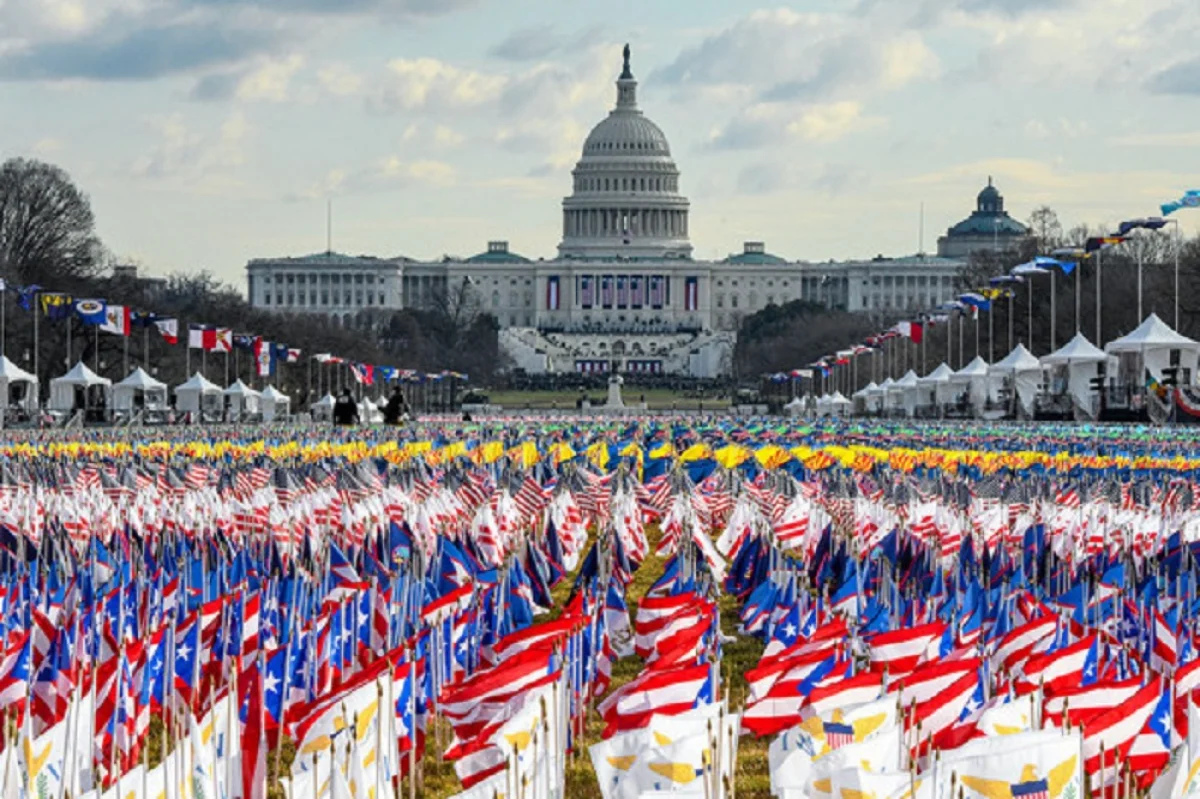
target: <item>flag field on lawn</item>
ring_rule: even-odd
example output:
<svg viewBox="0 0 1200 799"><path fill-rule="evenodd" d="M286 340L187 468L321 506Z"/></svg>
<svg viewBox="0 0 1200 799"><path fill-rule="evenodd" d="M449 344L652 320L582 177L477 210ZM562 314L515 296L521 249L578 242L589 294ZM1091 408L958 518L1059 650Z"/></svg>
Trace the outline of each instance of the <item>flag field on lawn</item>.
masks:
<svg viewBox="0 0 1200 799"><path fill-rule="evenodd" d="M427 421L398 428L325 429L281 426L8 432L0 445L0 788L3 799L263 799L276 781L293 798L644 796L919 797L1183 797L1200 790L1200 566L1200 436L1187 429L829 421L806 425L757 419L628 417L619 419Z"/></svg>

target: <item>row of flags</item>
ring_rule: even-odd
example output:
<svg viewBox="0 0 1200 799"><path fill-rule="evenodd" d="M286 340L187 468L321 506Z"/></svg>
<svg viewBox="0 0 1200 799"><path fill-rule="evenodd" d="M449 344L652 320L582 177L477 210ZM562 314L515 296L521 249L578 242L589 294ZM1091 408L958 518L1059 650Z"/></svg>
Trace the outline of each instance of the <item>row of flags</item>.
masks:
<svg viewBox="0 0 1200 799"><path fill-rule="evenodd" d="M918 315L917 319L901 321L886 331L867 337L864 343L823 357L809 366L824 377L830 376L834 367L848 365L854 357L875 352L888 340L903 338L920 345L927 329L950 321L955 314L977 318L980 311L991 311L993 302L1005 299L1012 301L1017 287L1024 284L1034 275L1048 274L1055 269L1068 276L1081 264L1107 248L1125 243L1136 230L1160 230L1169 223L1167 216L1179 210L1200 207L1200 190L1188 190L1179 200L1161 204L1162 216L1130 219L1119 223L1117 235L1090 236L1081 247L1060 248L1047 255L1040 255L1027 262L1012 267L1007 274L991 277L986 286L977 287L963 293L956 298ZM778 383L783 376L799 380L798 369L772 376Z"/></svg>
<svg viewBox="0 0 1200 799"><path fill-rule="evenodd" d="M58 321L74 318L103 332L127 337L139 329L155 329L168 345L178 345L180 336L178 318L135 309L101 299L80 299L61 292L48 291L37 284L15 288L18 305L31 313L39 306L46 319ZM186 344L190 350L228 354L236 350L250 353L258 377L274 377L280 364L295 364L301 360L302 350L277 342L272 342L259 335L237 333L231 328L218 325L192 323L188 325ZM377 378L382 381L401 380L412 382L438 381L450 378L466 380L468 376L455 372L429 373L368 364L329 354L316 354L313 359L322 364L346 364L359 384L373 386ZM0 279L0 291L7 291L7 285Z"/></svg>
<svg viewBox="0 0 1200 799"><path fill-rule="evenodd" d="M18 720L0 755L28 796L266 796L268 761L286 735L297 753L283 781L287 795L369 799L415 778L434 720L452 735L437 754L453 764L465 796L560 796L568 754L587 746L602 796L673 792L731 796L744 736L769 738L768 772L776 795L845 797L842 790L933 797L964 790L983 796L1185 794L1191 791L1199 658L1200 475L1194 438L1139 439L1136 432L1046 428L1017 434L930 425L923 446L901 427L832 427L799 433L742 425L605 421L554 431L500 424L469 434L437 424L400 432L385 444L345 438L268 450L265 442L226 434L205 444L183 434L176 447L148 442L127 450L81 440L18 449L0 467L0 715ZM743 676L747 695L732 691L723 662L732 625L764 642L761 660ZM170 732L162 763L147 762L152 717ZM637 655L636 677L613 689L614 666ZM649 568L647 593L631 602L635 576ZM422 455L463 442L453 459ZM599 740L586 733L594 711L602 722ZM797 435L788 458L778 443Z"/></svg>

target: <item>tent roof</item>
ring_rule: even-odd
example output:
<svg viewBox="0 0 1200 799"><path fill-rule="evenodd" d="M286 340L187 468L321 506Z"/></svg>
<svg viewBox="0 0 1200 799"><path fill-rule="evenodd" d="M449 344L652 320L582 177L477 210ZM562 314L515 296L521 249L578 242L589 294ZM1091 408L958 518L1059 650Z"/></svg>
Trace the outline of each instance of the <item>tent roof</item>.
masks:
<svg viewBox="0 0 1200 799"><path fill-rule="evenodd" d="M1142 352L1146 350L1166 348L1200 350L1200 343L1178 333L1170 327L1152 312L1134 331L1105 345L1105 351L1110 353L1131 352Z"/></svg>
<svg viewBox="0 0 1200 799"><path fill-rule="evenodd" d="M947 364L943 362L929 374L923 377L918 378L918 384L922 384L943 383L948 382L953 373L953 371Z"/></svg>
<svg viewBox="0 0 1200 799"><path fill-rule="evenodd" d="M798 396L792 398L784 407L800 407L804 405L803 400Z"/></svg>
<svg viewBox="0 0 1200 799"><path fill-rule="evenodd" d="M1027 350L1023 344L1018 343L1016 347L1003 359L990 367L990 371L1000 373L1010 373L1036 371L1041 370L1041 362Z"/></svg>
<svg viewBox="0 0 1200 799"><path fill-rule="evenodd" d="M52 383L66 384L88 386L101 385L108 386L112 385L111 380L99 376L92 372L81 360L68 372L62 376L54 379Z"/></svg>
<svg viewBox="0 0 1200 799"><path fill-rule="evenodd" d="M891 388L898 389L904 389L915 388L918 383L918 376L911 368L906 374L892 385Z"/></svg>
<svg viewBox="0 0 1200 799"><path fill-rule="evenodd" d="M205 378L201 373L196 372L189 380L175 388L175 392L184 391L197 391L209 394L218 394L222 393L222 389L218 386Z"/></svg>
<svg viewBox="0 0 1200 799"><path fill-rule="evenodd" d="M1097 363L1106 361L1108 356L1091 342L1081 332L1077 332L1071 341L1053 353L1041 358L1041 364L1046 365L1055 365L1075 363Z"/></svg>
<svg viewBox="0 0 1200 799"><path fill-rule="evenodd" d="M149 374L142 368L138 367L124 379L117 384L117 386L144 390L153 389L165 389L166 385Z"/></svg>
<svg viewBox="0 0 1200 799"><path fill-rule="evenodd" d="M37 378L30 373L25 371L15 364L5 356L0 356L0 378L12 382L27 382L38 383Z"/></svg>
<svg viewBox="0 0 1200 799"><path fill-rule="evenodd" d="M236 396L244 396L248 397L261 396L261 392L255 390L247 385L240 378L223 391L224 395Z"/></svg>
<svg viewBox="0 0 1200 799"><path fill-rule="evenodd" d="M850 400L843 395L840 391L836 391L830 398L831 404L843 405L852 404Z"/></svg>
<svg viewBox="0 0 1200 799"><path fill-rule="evenodd" d="M332 408L335 403L334 397L330 394L327 394L311 405L312 408L323 407L321 408L327 407Z"/></svg>
<svg viewBox="0 0 1200 799"><path fill-rule="evenodd" d="M988 373L989 367L988 363L980 356L976 356L973 360L964 367L952 375L952 379L959 380L968 380L976 378L986 377Z"/></svg>
<svg viewBox="0 0 1200 799"><path fill-rule="evenodd" d="M269 385L261 392L263 397L276 403L283 402L290 402L290 397L287 395L277 390L273 385Z"/></svg>
<svg viewBox="0 0 1200 799"><path fill-rule="evenodd" d="M852 395L854 397L860 397L878 389L878 386L873 380L864 387Z"/></svg>

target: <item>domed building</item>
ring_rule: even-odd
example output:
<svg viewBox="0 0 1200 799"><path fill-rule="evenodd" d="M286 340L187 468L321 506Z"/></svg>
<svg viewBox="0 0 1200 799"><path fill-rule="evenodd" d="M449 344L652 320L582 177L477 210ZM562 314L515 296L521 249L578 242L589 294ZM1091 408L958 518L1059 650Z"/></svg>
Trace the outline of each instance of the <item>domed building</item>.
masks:
<svg viewBox="0 0 1200 799"><path fill-rule="evenodd" d="M571 176L571 191L561 202L562 232L556 255L549 258L526 257L510 249L507 240L489 240L484 251L472 256L425 259L344 255L332 252L300 257L255 259L246 265L250 305L269 311L326 314L345 325L369 328L387 314L401 308L438 308L448 296L469 296L479 310L493 315L500 323L500 345L512 366L534 373L619 371L628 374L671 374L713 377L731 373L732 354L742 319L770 305L805 300L841 310L871 313L892 319L901 310L919 314L953 298L964 255L990 241L1007 244L1026 230L1003 213L1003 199L991 185L980 194L977 212L948 232L937 257L927 255L809 263L771 253L763 240L745 241L741 251L720 260L696 260L690 238L690 206L666 135L640 108L627 45L612 110L590 131Z"/></svg>
<svg viewBox="0 0 1200 799"><path fill-rule="evenodd" d="M938 256L946 258L965 258L973 253L984 252L1006 252L1016 249L1029 234L1029 228L1008 215L1004 208L1004 199L989 176L987 186L977 195L977 208L970 216L948 229L946 234L938 239Z"/></svg>
<svg viewBox="0 0 1200 799"><path fill-rule="evenodd" d="M669 142L660 127L643 114L637 103L637 84L630 67L630 49L625 46L623 69L617 81L617 104L607 117L594 127L584 143L582 155L573 172L573 193L563 201L563 239L559 247L560 257L567 259L612 258L690 258L692 250L688 237L688 200L679 193L680 172L671 157Z"/></svg>

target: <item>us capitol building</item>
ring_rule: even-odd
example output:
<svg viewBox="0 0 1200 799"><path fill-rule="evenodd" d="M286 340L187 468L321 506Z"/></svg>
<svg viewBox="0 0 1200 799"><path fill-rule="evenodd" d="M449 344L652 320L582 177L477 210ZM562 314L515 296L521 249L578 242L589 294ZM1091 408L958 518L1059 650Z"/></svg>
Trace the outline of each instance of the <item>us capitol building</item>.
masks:
<svg viewBox="0 0 1200 799"><path fill-rule="evenodd" d="M470 258L428 261L322 253L301 257L254 259L246 265L250 305L268 311L326 314L352 326L361 317L404 308L428 308L448 297L463 299L496 316L501 326L500 345L515 367L534 373L579 371L672 374L711 377L728 373L741 318L769 306L803 298L834 309L894 314L901 310L925 311L958 295L956 280L969 251L1010 248L1029 231L1003 211L1003 199L990 182L978 198L977 210L938 240L938 255L820 263L793 261L769 253L762 242L745 242L742 251L717 262L693 260L688 199L681 193L680 174L663 131L640 110L627 45L614 109L590 132L572 176L572 193L562 201L562 239L556 257L536 261L511 251L506 241L489 241L484 251Z"/></svg>

